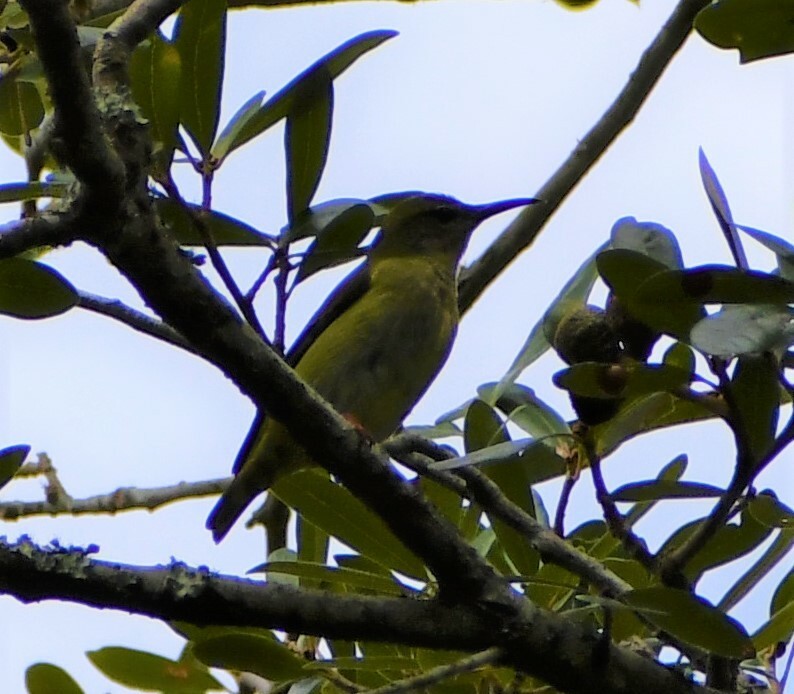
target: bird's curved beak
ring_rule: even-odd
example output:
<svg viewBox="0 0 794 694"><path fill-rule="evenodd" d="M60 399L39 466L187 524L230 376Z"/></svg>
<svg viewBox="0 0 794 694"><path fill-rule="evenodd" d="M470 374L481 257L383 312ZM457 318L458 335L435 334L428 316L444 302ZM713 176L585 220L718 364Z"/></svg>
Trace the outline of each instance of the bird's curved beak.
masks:
<svg viewBox="0 0 794 694"><path fill-rule="evenodd" d="M490 217L512 209L537 203L541 200L534 198L520 198L516 199L512 199L472 206L478 219L482 221Z"/></svg>

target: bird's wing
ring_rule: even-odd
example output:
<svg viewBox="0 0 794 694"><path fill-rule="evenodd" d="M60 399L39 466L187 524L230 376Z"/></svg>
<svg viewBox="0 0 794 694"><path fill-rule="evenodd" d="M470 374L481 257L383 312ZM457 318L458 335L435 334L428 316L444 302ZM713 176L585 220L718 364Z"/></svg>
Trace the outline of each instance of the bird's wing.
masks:
<svg viewBox="0 0 794 694"><path fill-rule="evenodd" d="M369 285L369 275L367 265L363 264L354 270L342 281L317 310L288 351L285 358L286 362L294 368L320 334L337 318L351 307L366 291ZM235 459L232 470L233 474L237 474L248 458L267 417L262 410L258 410L244 441Z"/></svg>

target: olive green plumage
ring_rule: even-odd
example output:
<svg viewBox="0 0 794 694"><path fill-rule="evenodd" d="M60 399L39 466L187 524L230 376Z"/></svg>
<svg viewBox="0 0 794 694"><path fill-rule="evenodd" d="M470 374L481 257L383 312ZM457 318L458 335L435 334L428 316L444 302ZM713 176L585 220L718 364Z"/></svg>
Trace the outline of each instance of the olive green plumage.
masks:
<svg viewBox="0 0 794 694"><path fill-rule="evenodd" d="M416 195L400 202L384 220L381 232L363 267L348 278L323 305L294 348L296 373L312 386L340 412L363 427L377 442L389 436L422 396L447 359L455 337L458 321L456 269L472 231L488 216L533 202L527 198L471 207L446 196ZM311 458L278 421L258 417L259 429L247 440L235 465L236 476L206 521L216 541L220 541L252 500L281 476L312 464Z"/></svg>

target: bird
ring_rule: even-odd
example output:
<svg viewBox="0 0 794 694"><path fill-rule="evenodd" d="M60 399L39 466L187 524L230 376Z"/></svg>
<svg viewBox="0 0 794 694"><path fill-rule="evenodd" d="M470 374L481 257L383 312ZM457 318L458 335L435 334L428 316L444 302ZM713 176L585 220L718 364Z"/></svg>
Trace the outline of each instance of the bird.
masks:
<svg viewBox="0 0 794 694"><path fill-rule="evenodd" d="M396 203L384 218L364 264L344 280L318 310L286 358L298 375L374 442L382 441L395 431L438 374L450 354L458 324L457 269L472 232L485 218L538 201L532 198L511 199L482 205L468 205L448 196L424 193L411 195ZM259 413L233 467L234 477L208 517L207 527L219 543L252 501L283 475L316 464L279 421Z"/></svg>

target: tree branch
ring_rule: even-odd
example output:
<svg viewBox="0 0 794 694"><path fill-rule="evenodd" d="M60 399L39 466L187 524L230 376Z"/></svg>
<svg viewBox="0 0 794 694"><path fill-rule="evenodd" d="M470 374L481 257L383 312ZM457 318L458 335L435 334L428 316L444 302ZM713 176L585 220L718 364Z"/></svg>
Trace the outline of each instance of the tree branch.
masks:
<svg viewBox="0 0 794 694"><path fill-rule="evenodd" d="M717 694L629 650L608 644L583 625L540 610L527 611L508 623L477 606L449 605L436 600L352 596L210 574L206 569L193 569L179 563L157 567L135 567L94 560L82 549L54 547L44 550L25 540L12 545L0 541L0 591L27 603L52 599L75 602L99 608L117 609L166 621L182 620L197 625L219 625L273 628L346 640L387 641L422 647L452 649L475 652L498 647L504 651L504 664L546 680L559 689L576 694L636 694L638 682L644 694Z"/></svg>
<svg viewBox="0 0 794 694"><path fill-rule="evenodd" d="M115 319L140 333L145 334L189 352L197 356L202 355L177 332L172 328L164 323L132 308L119 300L106 298L101 296L78 290L78 306L86 310Z"/></svg>
<svg viewBox="0 0 794 694"><path fill-rule="evenodd" d="M629 80L610 107L579 143L568 158L536 194L544 203L525 208L516 219L473 264L462 272L460 282L460 311L466 311L493 280L525 249L532 244L545 224L568 195L618 136L632 121L668 65L691 31L694 19L698 12L709 4L711 0L680 0L660 32L641 57Z"/></svg>

